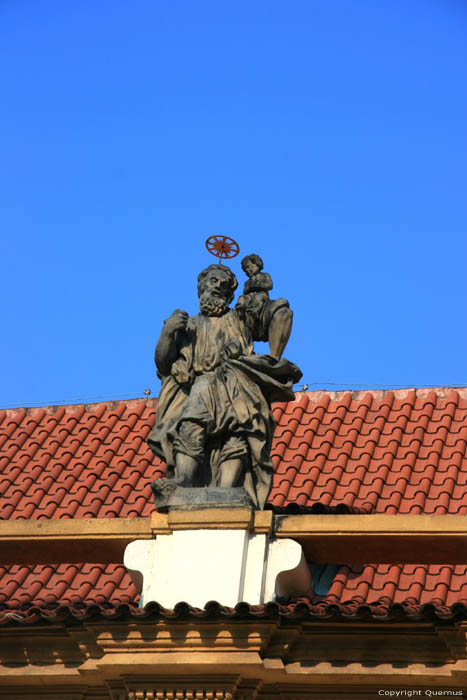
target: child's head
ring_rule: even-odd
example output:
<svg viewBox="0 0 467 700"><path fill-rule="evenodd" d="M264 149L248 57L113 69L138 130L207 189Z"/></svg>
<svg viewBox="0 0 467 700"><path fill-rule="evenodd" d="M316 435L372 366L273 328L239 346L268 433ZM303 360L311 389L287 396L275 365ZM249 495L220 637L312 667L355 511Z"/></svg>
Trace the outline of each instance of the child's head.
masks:
<svg viewBox="0 0 467 700"><path fill-rule="evenodd" d="M241 264L243 271L250 277L255 274L259 273L263 268L263 260L259 255L255 254L251 254L246 256L242 259Z"/></svg>

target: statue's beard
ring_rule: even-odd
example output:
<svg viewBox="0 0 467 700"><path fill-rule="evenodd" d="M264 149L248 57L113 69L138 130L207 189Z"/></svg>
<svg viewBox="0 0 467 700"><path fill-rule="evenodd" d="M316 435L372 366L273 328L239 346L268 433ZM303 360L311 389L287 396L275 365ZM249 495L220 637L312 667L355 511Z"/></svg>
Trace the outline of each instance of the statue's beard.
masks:
<svg viewBox="0 0 467 700"><path fill-rule="evenodd" d="M228 308L229 304L225 298L211 292L205 291L201 293L199 298L200 302L200 309L203 314L207 316L220 316L224 314Z"/></svg>

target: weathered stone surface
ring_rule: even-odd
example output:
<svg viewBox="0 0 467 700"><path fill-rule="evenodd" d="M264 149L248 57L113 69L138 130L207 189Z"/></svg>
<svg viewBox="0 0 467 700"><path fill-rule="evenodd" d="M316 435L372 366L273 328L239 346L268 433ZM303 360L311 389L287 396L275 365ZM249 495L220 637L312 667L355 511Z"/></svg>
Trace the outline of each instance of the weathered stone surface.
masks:
<svg viewBox="0 0 467 700"><path fill-rule="evenodd" d="M301 373L297 366L281 357L289 337L292 323L292 312L286 299L272 300L268 296L273 284L270 275L262 272L262 261L258 255L245 257L243 267L250 278L235 309L230 308L238 282L232 271L224 265L211 265L198 276L199 315L189 318L186 312L178 309L166 320L156 347L155 360L162 383L154 429L148 441L152 450L167 463L167 478L155 488L156 506L164 508L179 507L172 498L177 487L193 488L208 487L203 491L193 492L198 507L202 495L207 503L212 504L208 490L242 487L249 495L255 508L263 509L271 488L273 469L270 453L274 424L271 408L271 401L288 401L294 399L293 384L300 379ZM254 354L254 340L269 340L270 355Z"/></svg>
<svg viewBox="0 0 467 700"><path fill-rule="evenodd" d="M184 487L175 485L166 480L158 479L151 484L155 499L155 505L160 512L165 512L169 510L197 510L211 508L236 508L253 507L254 505L249 495L243 487Z"/></svg>

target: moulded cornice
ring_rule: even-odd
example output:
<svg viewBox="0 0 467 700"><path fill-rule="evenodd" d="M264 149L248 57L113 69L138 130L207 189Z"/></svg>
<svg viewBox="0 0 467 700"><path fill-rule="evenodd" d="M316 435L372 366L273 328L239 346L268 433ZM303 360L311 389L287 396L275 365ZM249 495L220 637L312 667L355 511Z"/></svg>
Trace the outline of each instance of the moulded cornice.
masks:
<svg viewBox="0 0 467 700"><path fill-rule="evenodd" d="M158 534L164 534L183 529L243 529L256 533L273 533L278 538L290 538L301 544L309 561L317 563L398 563L466 564L467 546L467 517L462 515L412 515L310 514L273 516L271 511L254 512L249 509L209 509L197 511L177 511L167 514L155 513L145 518L109 518L14 520L0 521L0 564L48 564L64 561L71 563L86 561L90 563L116 563L122 561L125 547L135 539L151 539Z"/></svg>

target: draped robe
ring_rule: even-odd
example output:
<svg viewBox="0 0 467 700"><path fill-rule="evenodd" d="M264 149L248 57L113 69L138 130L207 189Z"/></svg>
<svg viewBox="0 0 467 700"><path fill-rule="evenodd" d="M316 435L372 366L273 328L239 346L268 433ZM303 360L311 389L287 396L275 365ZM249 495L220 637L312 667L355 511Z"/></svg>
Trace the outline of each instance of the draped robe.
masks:
<svg viewBox="0 0 467 700"><path fill-rule="evenodd" d="M193 486L217 486L222 463L230 459L241 458L243 466L240 482L234 485L244 487L257 507L264 508L272 484L273 468L270 452L274 426L270 401L290 401L295 397L291 386L302 377L297 366L284 359L278 361L267 355L254 355L252 333L234 309L228 309L222 316L207 316L201 313L189 319L186 330L180 333L176 342L178 355L171 367L170 375L163 377L158 403L155 425L148 442L153 452L165 461L169 479L175 475L175 456L178 451L195 458L199 464Z"/></svg>

